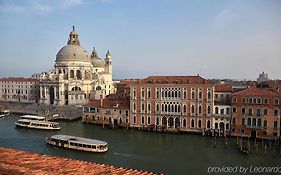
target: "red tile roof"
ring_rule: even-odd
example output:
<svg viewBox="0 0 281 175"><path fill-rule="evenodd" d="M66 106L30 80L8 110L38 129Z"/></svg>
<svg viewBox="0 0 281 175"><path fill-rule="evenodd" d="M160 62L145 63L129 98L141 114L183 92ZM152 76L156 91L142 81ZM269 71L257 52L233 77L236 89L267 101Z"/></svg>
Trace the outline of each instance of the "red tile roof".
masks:
<svg viewBox="0 0 281 175"><path fill-rule="evenodd" d="M233 95L249 96L277 96L279 95L266 89L261 88L251 87L252 88L245 89L237 92L232 95L235 96Z"/></svg>
<svg viewBox="0 0 281 175"><path fill-rule="evenodd" d="M215 85L215 92L232 92L232 85L230 84L218 84L220 85Z"/></svg>
<svg viewBox="0 0 281 175"><path fill-rule="evenodd" d="M150 76L146 78L141 80L141 82L146 83L155 83L172 84L207 84L208 82L207 80L198 75L196 76Z"/></svg>
<svg viewBox="0 0 281 175"><path fill-rule="evenodd" d="M18 77L11 77L7 78L1 78L0 81L5 82L37 82L38 80L30 78Z"/></svg>
<svg viewBox="0 0 281 175"><path fill-rule="evenodd" d="M88 174L111 175L129 175L133 174L144 175L153 175L157 173L155 173L127 168L118 167L82 161L68 158L56 157L52 157L45 155L12 149L4 148L0 148L0 175L17 174L24 174L37 175L42 174L55 175L59 174L70 175L79 175L83 174L84 175Z"/></svg>

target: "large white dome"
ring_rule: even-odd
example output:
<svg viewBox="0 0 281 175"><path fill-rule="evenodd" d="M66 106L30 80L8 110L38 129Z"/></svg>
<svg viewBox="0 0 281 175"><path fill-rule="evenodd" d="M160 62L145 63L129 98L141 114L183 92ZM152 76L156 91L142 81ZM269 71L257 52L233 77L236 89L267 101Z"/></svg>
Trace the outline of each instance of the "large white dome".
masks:
<svg viewBox="0 0 281 175"><path fill-rule="evenodd" d="M56 61L54 62L58 63L70 61L75 62L87 62L91 63L91 61L88 53L86 49L78 45L67 45L60 49L56 56Z"/></svg>

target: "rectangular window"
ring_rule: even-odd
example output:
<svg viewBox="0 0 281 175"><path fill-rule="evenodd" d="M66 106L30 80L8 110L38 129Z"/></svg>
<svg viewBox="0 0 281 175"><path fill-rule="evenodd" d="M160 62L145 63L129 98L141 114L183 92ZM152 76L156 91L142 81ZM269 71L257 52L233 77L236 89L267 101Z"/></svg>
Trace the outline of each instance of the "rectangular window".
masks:
<svg viewBox="0 0 281 175"><path fill-rule="evenodd" d="M264 115L265 117L268 113L268 110L266 109L264 109Z"/></svg>
<svg viewBox="0 0 281 175"><path fill-rule="evenodd" d="M246 103L246 100L244 96L242 99L242 103Z"/></svg>
<svg viewBox="0 0 281 175"><path fill-rule="evenodd" d="M274 109L274 116L278 116L278 109Z"/></svg>
<svg viewBox="0 0 281 175"><path fill-rule="evenodd" d="M263 102L264 104L268 104L268 99L266 98L264 98Z"/></svg>
<svg viewBox="0 0 281 175"><path fill-rule="evenodd" d="M233 97L232 100L233 103L236 103L237 101L236 97Z"/></svg>
<svg viewBox="0 0 281 175"><path fill-rule="evenodd" d="M252 116L253 112L252 113L252 108L249 108L248 111L249 116Z"/></svg>

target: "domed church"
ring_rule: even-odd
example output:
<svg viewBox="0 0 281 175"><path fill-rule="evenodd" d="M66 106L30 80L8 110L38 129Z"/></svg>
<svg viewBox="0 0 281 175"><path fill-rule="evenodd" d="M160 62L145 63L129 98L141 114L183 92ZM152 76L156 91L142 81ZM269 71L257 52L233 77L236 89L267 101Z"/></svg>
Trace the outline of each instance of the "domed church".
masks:
<svg viewBox="0 0 281 175"><path fill-rule="evenodd" d="M61 48L57 53L55 62L54 69L48 72L42 73L39 75L40 93L40 102L44 104L51 105L77 105L85 103L91 98L98 99L112 93L115 93L115 88L112 81L112 60L110 52L108 50L103 61L99 56L94 46L91 56L87 51L87 50L80 45L78 34L73 25L73 30L70 32L68 40L67 45Z"/></svg>

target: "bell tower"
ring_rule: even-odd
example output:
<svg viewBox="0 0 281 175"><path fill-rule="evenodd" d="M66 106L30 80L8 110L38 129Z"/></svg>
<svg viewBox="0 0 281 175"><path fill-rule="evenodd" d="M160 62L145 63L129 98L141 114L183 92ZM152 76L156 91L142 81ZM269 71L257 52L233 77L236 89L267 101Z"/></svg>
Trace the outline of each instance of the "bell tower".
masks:
<svg viewBox="0 0 281 175"><path fill-rule="evenodd" d="M106 54L105 61L105 72L111 74L112 74L112 58L110 53L109 50L108 50Z"/></svg>
<svg viewBox="0 0 281 175"><path fill-rule="evenodd" d="M68 42L67 44L70 45L79 45L80 47L80 42L78 37L78 33L75 31L75 27L73 25L73 30L70 32Z"/></svg>

